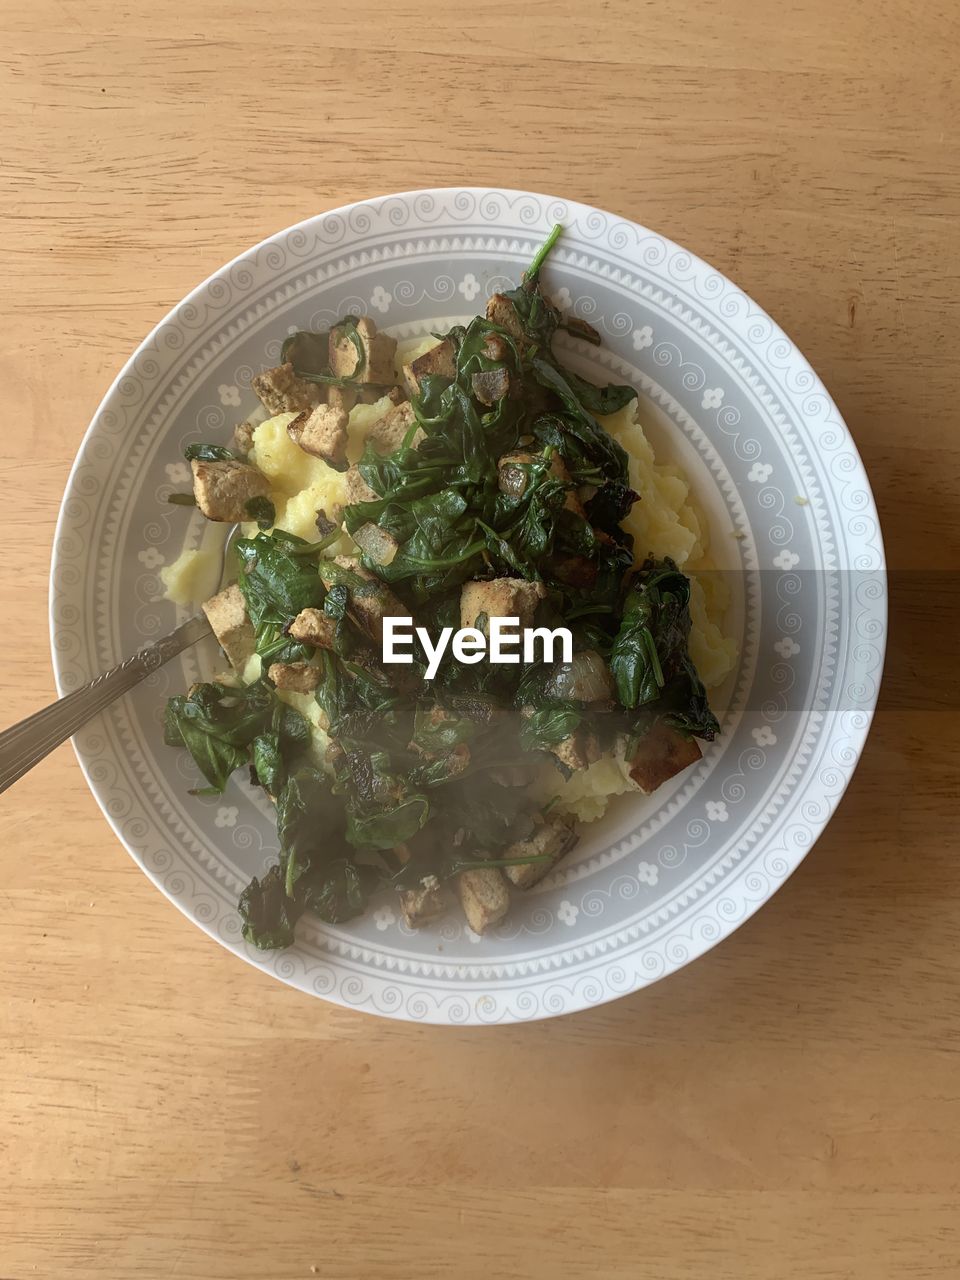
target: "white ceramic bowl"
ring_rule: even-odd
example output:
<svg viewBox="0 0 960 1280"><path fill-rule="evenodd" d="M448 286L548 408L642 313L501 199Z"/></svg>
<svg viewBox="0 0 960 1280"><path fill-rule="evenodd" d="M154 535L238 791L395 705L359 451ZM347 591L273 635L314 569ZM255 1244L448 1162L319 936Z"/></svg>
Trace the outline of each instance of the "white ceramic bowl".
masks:
<svg viewBox="0 0 960 1280"><path fill-rule="evenodd" d="M480 310L488 293L516 280L554 221L566 226L544 278L556 301L600 328L605 346L587 357L570 342L567 357L600 380L628 381L639 388L660 460L681 463L710 519L715 556L736 587L728 622L740 642L739 666L720 695L724 731L699 765L649 799L624 796L585 835L574 855L515 907L498 931L477 941L454 914L428 931L408 931L385 895L363 918L340 928L303 920L296 947L260 954L242 941L235 903L241 887L277 855L270 805L237 779L221 798L192 798L193 763L161 741L165 698L213 669L214 643L170 664L76 736L76 751L92 790L117 835L148 876L192 920L236 954L310 994L390 1017L446 1023L493 1023L558 1015L629 993L677 969L729 934L783 883L825 827L857 763L875 706L883 658L886 599L881 536L867 477L843 421L825 389L783 332L730 281L674 243L625 219L559 198L514 191L451 189L398 194L346 206L281 232L219 270L175 308L144 341L110 388L85 437L69 480L56 536L51 589L52 644L59 689L65 694L187 616L160 598L159 568L200 537L203 519L163 500L189 480L181 449L189 439L222 439L255 403L248 384L256 371L275 362L286 332L365 310L397 336L413 336Z"/></svg>

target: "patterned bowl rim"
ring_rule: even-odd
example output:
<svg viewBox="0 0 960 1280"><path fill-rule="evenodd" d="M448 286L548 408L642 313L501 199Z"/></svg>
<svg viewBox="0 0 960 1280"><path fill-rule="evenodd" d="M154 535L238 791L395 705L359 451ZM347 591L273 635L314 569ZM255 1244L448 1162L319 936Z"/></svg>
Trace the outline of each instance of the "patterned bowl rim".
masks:
<svg viewBox="0 0 960 1280"><path fill-rule="evenodd" d="M152 327L122 366L98 404L80 442L65 484L52 545L48 605L52 665L59 697L66 693L56 643L58 624L55 618L55 583L60 561L57 548L70 523L66 508L88 443L96 436L99 420L125 379L136 375L136 362L168 325L176 323L180 309L201 299L210 286L291 233L308 230L324 218L346 218L360 208L378 209L390 200L410 205L418 201L466 194L477 199L494 195L513 201L532 199L547 207L560 203L579 214L593 215L630 228L639 235L655 236L669 253L682 254L694 272L704 271L735 289L735 282L702 258L666 236L628 218L573 200L528 190L471 186L451 186L413 189L364 198L317 213L272 233L219 267L182 298ZM824 818L809 819L811 839L787 871L762 898L746 902L740 918L720 922L718 933L690 940L689 950L672 962L652 980L657 981L683 968L722 942L753 916L794 873L827 827L861 760L877 704L885 664L888 626L888 602L883 534L873 492L860 453L832 396L786 331L748 294L739 291L751 307L751 318L769 324L769 339L782 339L790 348L790 363L813 374L815 388L832 415L848 434L845 442L853 467L846 478L861 485L865 500L859 514L873 520L875 531L872 541L883 588L872 608L880 629L873 639L878 653L873 696L861 708L862 722L845 730L854 761L846 767L842 787L831 796L832 805ZM140 869L183 915L226 949L263 973L264 967L250 951L232 944L173 895L127 841L91 772L93 761L86 759L76 738L70 740L85 780L114 834ZM499 1022L532 1021L574 1012L629 995L651 983L639 980L622 989L605 988L599 999L571 995L562 1008L540 1008L524 1015L507 1012ZM454 1023L449 1018L428 1016L423 1019L436 1025L497 1025L489 1019L477 1015ZM415 1020L403 1007L371 1010L382 1016L404 1020ZM338 1005L364 1012L371 1011L345 1000L334 991L322 997ZM284 982L310 995L306 987L274 972Z"/></svg>

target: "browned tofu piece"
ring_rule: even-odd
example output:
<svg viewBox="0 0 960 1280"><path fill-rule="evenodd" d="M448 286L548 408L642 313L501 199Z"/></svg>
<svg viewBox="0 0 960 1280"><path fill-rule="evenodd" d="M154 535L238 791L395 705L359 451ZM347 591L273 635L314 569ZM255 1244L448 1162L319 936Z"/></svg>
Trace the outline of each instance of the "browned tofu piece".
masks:
<svg viewBox="0 0 960 1280"><path fill-rule="evenodd" d="M489 299L486 309L486 318L516 339L522 339L524 335L519 318L512 302L504 294L496 293Z"/></svg>
<svg viewBox="0 0 960 1280"><path fill-rule="evenodd" d="M456 352L453 342L445 338L438 344L408 364L402 366L409 393L413 396L419 392L420 379L428 375L442 376L452 381L456 376Z"/></svg>
<svg viewBox="0 0 960 1280"><path fill-rule="evenodd" d="M310 607L303 610L296 616L288 628L288 633L294 640L326 649L333 650L336 628L336 620L322 610Z"/></svg>
<svg viewBox="0 0 960 1280"><path fill-rule="evenodd" d="M423 878L420 885L414 889L401 890L399 894L401 912L408 926L412 928L423 927L445 914L448 908L448 904L440 884L435 876L428 876Z"/></svg>
<svg viewBox="0 0 960 1280"><path fill-rule="evenodd" d="M412 928L418 928L430 923L445 913L448 905L444 892L436 876L430 875L423 878L416 888L399 890L399 898L401 911L408 926ZM404 865L409 861L411 855L406 845L395 846L394 853Z"/></svg>
<svg viewBox="0 0 960 1280"><path fill-rule="evenodd" d="M702 753L696 739L683 733L661 721L657 721L651 730L640 740L629 763L629 775L643 794L651 794L665 782L702 758Z"/></svg>
<svg viewBox="0 0 960 1280"><path fill-rule="evenodd" d="M296 662L294 663L273 663L269 668L267 674L278 690L300 693L311 693L318 687L321 672L317 668L306 662Z"/></svg>
<svg viewBox="0 0 960 1280"><path fill-rule="evenodd" d="M478 616L485 613L489 617L518 617L520 629L532 626L537 605L546 596L546 590L542 583L508 578L500 578L487 581L468 582L462 586L460 608L461 627L473 627Z"/></svg>
<svg viewBox="0 0 960 1280"><path fill-rule="evenodd" d="M526 838L513 843L503 850L500 856L505 859L528 857L538 857L546 860L514 865L504 868L504 874L517 888L529 888L539 882L577 842L579 837L574 829L573 818L556 816L547 818L537 814L534 832Z"/></svg>
<svg viewBox="0 0 960 1280"><path fill-rule="evenodd" d="M321 404L300 414L287 425L288 436L305 452L323 460L330 466L341 471L347 469L348 415L343 409L326 404Z"/></svg>
<svg viewBox="0 0 960 1280"><path fill-rule="evenodd" d="M251 519L246 505L251 499L269 496L270 484L266 476L248 464L232 460L212 461L193 460L191 464L195 497L198 507L206 518L219 522L237 522Z"/></svg>
<svg viewBox="0 0 960 1280"><path fill-rule="evenodd" d="M250 451L253 445L253 435L257 425L248 419L235 426L232 438L232 447L236 452L246 456Z"/></svg>
<svg viewBox="0 0 960 1280"><path fill-rule="evenodd" d="M350 611L382 653L383 618L387 616L409 617L409 612L389 588L350 556L336 556L333 562L340 567L349 569L363 581L359 585L350 587Z"/></svg>
<svg viewBox="0 0 960 1280"><path fill-rule="evenodd" d="M503 455L498 462L498 486L502 492L518 497L525 492L530 475L529 466L534 463L543 461L542 455L526 451L517 451ZM571 478L562 457L555 451L550 457L549 474L564 484L571 485ZM582 517L585 516L584 508L575 490L571 487L565 496L564 507Z"/></svg>
<svg viewBox="0 0 960 1280"><path fill-rule="evenodd" d="M379 496L363 478L357 466L352 464L345 473L346 485L346 499L348 504L379 500Z"/></svg>
<svg viewBox="0 0 960 1280"><path fill-rule="evenodd" d="M386 385L395 383L394 361L397 343L395 339L384 334L378 333L374 322L368 315L357 319L355 332L360 341L364 356L361 369L357 372L358 358L357 348L344 326L337 326L330 330L329 345L330 372L339 377L357 377L359 382Z"/></svg>
<svg viewBox="0 0 960 1280"><path fill-rule="evenodd" d="M488 359L500 363L508 360L512 353L510 345L501 335L491 331L485 335L483 353Z"/></svg>
<svg viewBox="0 0 960 1280"><path fill-rule="evenodd" d="M321 402L323 396L321 387L296 376L293 364L288 362L257 375L252 382L252 388L271 416L284 412L301 412Z"/></svg>
<svg viewBox="0 0 960 1280"><path fill-rule="evenodd" d="M408 431L416 422L416 416L412 404L408 401L393 408L373 424L367 436L368 442L382 455L393 453L400 447ZM412 436L411 447L416 447L424 437L423 429L418 428Z"/></svg>
<svg viewBox="0 0 960 1280"><path fill-rule="evenodd" d="M458 892L467 922L474 933L483 934L502 920L507 913L510 904L509 891L500 869L495 867L483 867L461 872L458 878Z"/></svg>
<svg viewBox="0 0 960 1280"><path fill-rule="evenodd" d="M471 378L472 391L476 399L486 406L492 406L508 395L511 388L511 381L509 371L503 367L474 373Z"/></svg>
<svg viewBox="0 0 960 1280"><path fill-rule="evenodd" d="M256 645L254 628L248 616L245 600L239 586L234 583L203 603L202 609L218 642L235 670L242 671L250 657L254 654Z"/></svg>

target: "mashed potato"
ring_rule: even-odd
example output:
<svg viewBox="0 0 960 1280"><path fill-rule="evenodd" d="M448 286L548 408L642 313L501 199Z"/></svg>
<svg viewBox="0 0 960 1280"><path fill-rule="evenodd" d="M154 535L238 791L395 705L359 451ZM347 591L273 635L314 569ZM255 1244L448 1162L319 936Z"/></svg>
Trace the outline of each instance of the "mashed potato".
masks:
<svg viewBox="0 0 960 1280"><path fill-rule="evenodd" d="M650 553L670 557L692 578L690 653L707 688L719 686L734 667L737 655L736 642L722 631L728 602L726 587L709 558L709 531L690 493L690 486L677 467L658 463L638 416L638 401L630 401L620 412L599 419L630 456L630 486L643 495L623 524L633 536L639 562ZM287 412L261 422L255 429L250 460L270 479L277 526L310 541L317 540L316 515L320 509L336 520L346 498L344 474L305 453L290 438L285 428L295 415ZM601 818L611 798L635 789L622 763L606 757L564 782L549 764L533 790L545 800L553 800L557 811L573 813L584 823ZM161 571L168 597L181 603L204 598L195 591L204 566L202 550L185 552L173 565ZM392 407L385 398L372 405L357 405L349 415L349 461L359 460L371 425ZM303 714L313 729L315 757L321 760L329 739L321 724L321 710L311 696L286 692L279 695ZM401 366L436 344L435 338L401 341L397 357L398 381ZM353 542L346 533L326 552L330 556L351 551ZM246 682L259 676L259 658L253 658L244 673ZM243 529L252 536L257 528L251 524Z"/></svg>
<svg viewBox="0 0 960 1280"><path fill-rule="evenodd" d="M185 549L171 565L161 568L160 577L164 587L164 594L166 598L182 606L186 606L202 597L199 580L206 575L207 559L199 549Z"/></svg>
<svg viewBox="0 0 960 1280"><path fill-rule="evenodd" d="M709 556L709 530L690 494L690 486L676 466L658 464L638 417L638 403L632 400L620 412L600 419L606 429L628 452L631 487L643 497L634 505L623 526L635 537L634 548L640 561L651 551L659 557L669 556L692 578L690 654L707 689L721 685L734 666L737 655L736 641L722 633L721 626L729 604L729 591Z"/></svg>
<svg viewBox="0 0 960 1280"><path fill-rule="evenodd" d="M224 526L208 523L204 528L199 548L184 550L172 564L161 568L160 576L164 586L165 597L184 607L200 602L215 593L220 583L225 535Z"/></svg>

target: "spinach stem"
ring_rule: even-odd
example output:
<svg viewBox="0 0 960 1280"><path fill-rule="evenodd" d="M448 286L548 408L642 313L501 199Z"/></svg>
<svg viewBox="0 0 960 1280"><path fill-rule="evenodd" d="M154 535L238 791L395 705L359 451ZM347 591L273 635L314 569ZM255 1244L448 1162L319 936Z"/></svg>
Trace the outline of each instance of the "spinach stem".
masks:
<svg viewBox="0 0 960 1280"><path fill-rule="evenodd" d="M524 272L523 281L524 285L532 286L536 284L541 269L546 259L562 232L563 226L557 222L552 229L546 240L537 252L528 269Z"/></svg>

